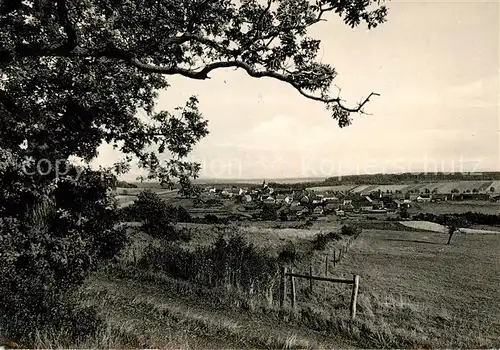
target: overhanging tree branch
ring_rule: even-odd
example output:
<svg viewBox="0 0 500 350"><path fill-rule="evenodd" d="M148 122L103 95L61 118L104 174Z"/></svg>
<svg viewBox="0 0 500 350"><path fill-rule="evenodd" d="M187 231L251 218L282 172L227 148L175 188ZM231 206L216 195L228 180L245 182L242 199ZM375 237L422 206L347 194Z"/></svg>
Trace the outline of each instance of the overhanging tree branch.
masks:
<svg viewBox="0 0 500 350"><path fill-rule="evenodd" d="M358 9L351 8L347 3L330 0L317 0L315 5L304 5L301 1L296 2L297 9L287 17L282 15L290 10L285 6L278 6L276 10L270 10L275 0L268 0L256 11L250 5L242 4L240 8L235 7L223 16L238 14L241 20L235 22L227 21L225 30L220 31L213 29L209 19L206 30L201 27L195 30L191 28L193 23L204 22L202 12L211 10L210 1L201 0L190 6L186 6L187 23L180 25L177 31L173 31L161 38L153 38L157 33L152 33L144 28L140 36L125 31L130 42L127 49L121 47L112 35L103 41L86 42L85 37L79 38L75 26L70 22L68 6L71 2L64 0L53 0L55 4L57 25L63 29L67 37L63 43L45 46L37 42L18 41L14 47L8 48L0 47L0 63L7 64L22 57L35 57L52 56L73 58L105 58L112 61L120 61L136 68L142 72L169 75L178 74L192 79L207 80L211 71L222 68L244 69L249 76L256 78L269 77L286 83L296 89L303 96L309 99L327 104L327 108L336 107L347 113L364 113L362 109L368 102L372 96L380 96L375 92L371 93L355 107L346 106L340 96L330 97L328 90L335 76L335 71L332 67L314 61L318 45L306 37L306 29L322 20L325 13L336 12L350 25L357 25L361 19L373 25L384 20L385 10L382 6L379 12L365 10L372 0ZM204 61L208 57L213 63L204 64L202 69L181 68L191 65L194 60ZM172 59L169 55L170 48L183 45L179 55ZM245 34L241 27L242 23L252 24L253 28ZM157 42L158 48L140 46L144 42ZM271 42L280 37L280 42L272 47ZM183 52L188 52L187 56L183 57ZM295 67L288 71L287 66ZM117 35L123 36L119 29ZM237 48L230 47L233 43ZM288 65L292 60L294 64ZM154 36L148 39L148 35Z"/></svg>
<svg viewBox="0 0 500 350"><path fill-rule="evenodd" d="M194 71L177 67L162 67L146 64L135 58L130 61L137 68L146 72L173 75L178 74L193 79L201 80L210 79L208 74L214 70L224 68L240 68L246 71L249 76L257 78L269 77L287 83L299 91L300 94L309 99L325 103L335 103L345 111L354 113L361 112L363 108L372 96L380 96L379 93L373 92L356 107L351 108L343 105L340 97L333 98L316 96L306 91L290 76L273 71L259 71L244 62L235 60L231 61L227 61L215 62L208 64L202 69L198 71Z"/></svg>

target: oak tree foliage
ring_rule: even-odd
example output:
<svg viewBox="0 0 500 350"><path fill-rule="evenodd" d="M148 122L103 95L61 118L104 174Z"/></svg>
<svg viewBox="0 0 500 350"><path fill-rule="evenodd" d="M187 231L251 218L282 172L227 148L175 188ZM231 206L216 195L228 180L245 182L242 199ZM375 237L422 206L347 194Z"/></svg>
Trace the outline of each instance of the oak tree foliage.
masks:
<svg viewBox="0 0 500 350"><path fill-rule="evenodd" d="M328 13L335 13L350 27L364 23L371 29L386 20L387 8L378 0L270 0L266 2L254 0L237 1L227 0L174 0L167 1L147 0L11 0L2 2L0 17L0 68L3 76L0 97L2 109L2 140L8 135L4 147L14 149L25 140L29 141L26 154L40 157L50 155L64 158L73 155L89 160L94 158L101 141L116 143L125 154L138 156L151 171L151 175L169 184L175 178L184 180L197 174L199 166L182 161L198 140L207 134L207 124L197 107L198 98L192 97L173 113L153 110L158 90L168 88L168 75L180 75L193 79L208 79L213 70L224 68L242 69L255 78L266 77L279 80L291 86L307 98L323 102L341 127L351 124L351 113L360 112L373 94L355 106L348 107L339 96L333 96L330 89L337 73L334 67L317 59L321 41L308 36L308 29L323 20ZM169 151L172 161L160 162L150 146L155 146L160 153ZM140 110L150 119L145 121L137 117Z"/></svg>

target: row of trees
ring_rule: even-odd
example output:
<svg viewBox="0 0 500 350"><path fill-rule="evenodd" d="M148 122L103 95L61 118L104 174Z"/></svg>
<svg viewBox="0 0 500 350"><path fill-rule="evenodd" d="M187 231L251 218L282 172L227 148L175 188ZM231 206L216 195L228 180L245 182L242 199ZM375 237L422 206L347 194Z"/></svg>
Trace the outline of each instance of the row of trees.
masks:
<svg viewBox="0 0 500 350"><path fill-rule="evenodd" d="M428 182L451 181L489 181L500 180L500 172L482 172L479 174L463 172L450 173L438 172L424 172L420 173L385 174L350 175L339 177L332 177L325 180L321 185L330 186L348 184L367 184L378 185L403 184Z"/></svg>

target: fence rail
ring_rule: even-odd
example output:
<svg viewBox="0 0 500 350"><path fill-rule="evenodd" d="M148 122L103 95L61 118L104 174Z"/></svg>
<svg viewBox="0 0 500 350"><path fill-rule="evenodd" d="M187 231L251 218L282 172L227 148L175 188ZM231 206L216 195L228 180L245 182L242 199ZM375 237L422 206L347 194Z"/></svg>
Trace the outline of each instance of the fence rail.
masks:
<svg viewBox="0 0 500 350"><path fill-rule="evenodd" d="M301 278L305 278L311 280L325 281L335 283L350 284L354 284L354 280L352 279L341 279L329 278L320 276L316 276L306 275L294 273L288 273L287 271L286 276Z"/></svg>
<svg viewBox="0 0 500 350"><path fill-rule="evenodd" d="M284 308L285 304L285 300L287 293L286 282L287 276L290 280L291 300L291 305L294 310L297 308L296 295L295 278L303 278L310 281L310 287L312 293L312 281L314 280L353 285L352 289L350 305L350 315L353 320L356 315L357 298L358 294L360 277L359 275L353 275L353 279L345 279L331 278L319 276L312 276L312 268L309 275L294 273L293 269L288 273L286 267L282 267L280 283L280 308Z"/></svg>

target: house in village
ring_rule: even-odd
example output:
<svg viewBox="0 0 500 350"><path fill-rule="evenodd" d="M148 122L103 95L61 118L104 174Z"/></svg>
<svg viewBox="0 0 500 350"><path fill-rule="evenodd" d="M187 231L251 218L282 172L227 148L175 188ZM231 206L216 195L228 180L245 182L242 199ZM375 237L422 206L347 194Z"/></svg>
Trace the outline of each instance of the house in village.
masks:
<svg viewBox="0 0 500 350"><path fill-rule="evenodd" d="M338 205L332 204L326 204L323 209L324 214L328 214L333 213L338 209Z"/></svg>
<svg viewBox="0 0 500 350"><path fill-rule="evenodd" d="M310 203L310 199L308 195L304 195L304 196L300 198L300 202L302 205L306 205Z"/></svg>
<svg viewBox="0 0 500 350"><path fill-rule="evenodd" d="M384 208L385 208L389 211L395 211L403 207L408 207L408 205L404 203L404 200L391 198L390 200L385 200L384 203Z"/></svg>
<svg viewBox="0 0 500 350"><path fill-rule="evenodd" d="M285 194L277 194L276 197L276 203L282 203L284 202L286 197Z"/></svg>
<svg viewBox="0 0 500 350"><path fill-rule="evenodd" d="M284 220L285 217L287 220L290 213L290 210L288 206L284 205L278 209L276 213L278 217L279 218L283 220Z"/></svg>
<svg viewBox="0 0 500 350"><path fill-rule="evenodd" d="M341 204L341 200L337 197L333 196L327 196L329 197L324 197L322 200L323 203L328 204L340 205Z"/></svg>
<svg viewBox="0 0 500 350"><path fill-rule="evenodd" d="M436 202L447 201L449 196L448 194L442 194L434 193L432 194L431 195L431 200L432 202Z"/></svg>
<svg viewBox="0 0 500 350"><path fill-rule="evenodd" d="M310 214L310 212L308 208L306 207L304 207L304 208L296 214L300 217L306 216L306 215Z"/></svg>
<svg viewBox="0 0 500 350"><path fill-rule="evenodd" d="M318 207L314 208L313 212L313 216L320 216L324 214L324 211L322 207L320 206L316 206Z"/></svg>
<svg viewBox="0 0 500 350"><path fill-rule="evenodd" d="M495 194L490 196L490 201L495 202L500 202L500 194Z"/></svg>
<svg viewBox="0 0 500 350"><path fill-rule="evenodd" d="M398 200L404 200L406 196L406 195L400 192L396 192L398 193L392 193L390 196L393 198L391 199Z"/></svg>
<svg viewBox="0 0 500 350"><path fill-rule="evenodd" d="M240 189L236 187L233 186L232 188L224 188L221 194L224 197L228 197L230 198L240 194Z"/></svg>
<svg viewBox="0 0 500 350"><path fill-rule="evenodd" d="M354 207L352 203L352 200L344 200L343 204L340 204L338 209L339 209L345 212L352 212L354 209Z"/></svg>
<svg viewBox="0 0 500 350"><path fill-rule="evenodd" d="M384 209L384 203L383 201L378 199L374 199L372 202L372 209L375 210L380 210Z"/></svg>
<svg viewBox="0 0 500 350"><path fill-rule="evenodd" d="M404 198L410 201L411 202L412 202L416 201L419 196L420 195L416 194L410 193L412 194L409 194Z"/></svg>
<svg viewBox="0 0 500 350"><path fill-rule="evenodd" d="M417 202L420 203L430 202L431 201L431 197L430 194L425 194L421 193L416 199Z"/></svg>
<svg viewBox="0 0 500 350"><path fill-rule="evenodd" d="M264 199L263 198L263 203L266 204L275 204L276 202L276 200L271 196L268 197Z"/></svg>
<svg viewBox="0 0 500 350"><path fill-rule="evenodd" d="M289 208L291 217L292 216L299 217L303 215L304 209L306 209L306 207L299 205L295 206L292 206Z"/></svg>
<svg viewBox="0 0 500 350"><path fill-rule="evenodd" d="M368 212L372 210L373 208L373 199L370 199L372 198L368 196L364 196L356 203L360 210L360 211L364 212Z"/></svg>

